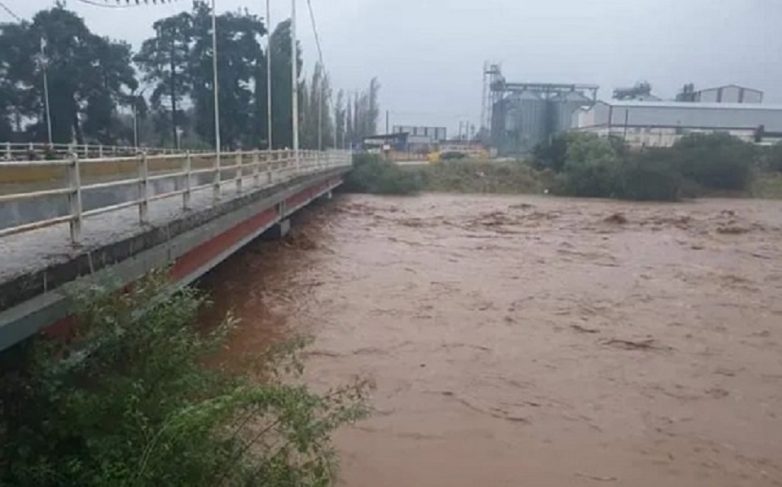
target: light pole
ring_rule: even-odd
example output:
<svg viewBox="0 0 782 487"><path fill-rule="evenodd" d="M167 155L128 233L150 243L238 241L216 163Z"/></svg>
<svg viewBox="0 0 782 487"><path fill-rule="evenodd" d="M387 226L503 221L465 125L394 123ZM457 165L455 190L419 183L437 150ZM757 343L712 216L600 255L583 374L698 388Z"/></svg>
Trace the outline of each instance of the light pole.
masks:
<svg viewBox="0 0 782 487"><path fill-rule="evenodd" d="M146 88L138 92L138 94L134 91L132 95L133 105L133 119L134 141L134 148L138 150L139 144L138 117L137 108L139 99L143 97L143 94Z"/></svg>
<svg viewBox="0 0 782 487"><path fill-rule="evenodd" d="M298 76L296 30L296 0L291 0L291 69L292 77L291 81L292 85L292 137L294 158L297 171L299 167L299 138L298 127L299 123L298 116L298 84L297 80Z"/></svg>
<svg viewBox="0 0 782 487"><path fill-rule="evenodd" d="M220 132L219 105L218 65L217 58L217 44L216 21L216 9L215 0L212 0L212 36L213 58L213 81L214 103L214 116L215 138L216 161L216 165L219 169L220 163L220 153L221 149Z"/></svg>
<svg viewBox="0 0 782 487"><path fill-rule="evenodd" d="M273 151L272 138L272 99L271 52L271 33L270 0L266 0L266 11L267 35L267 115L267 147L269 152Z"/></svg>
<svg viewBox="0 0 782 487"><path fill-rule="evenodd" d="M47 73L47 67L48 61L46 58L45 53L46 41L42 36L40 42L40 63L42 68L44 89L45 107L47 125L48 141L49 146L52 147L52 130L50 110Z"/></svg>

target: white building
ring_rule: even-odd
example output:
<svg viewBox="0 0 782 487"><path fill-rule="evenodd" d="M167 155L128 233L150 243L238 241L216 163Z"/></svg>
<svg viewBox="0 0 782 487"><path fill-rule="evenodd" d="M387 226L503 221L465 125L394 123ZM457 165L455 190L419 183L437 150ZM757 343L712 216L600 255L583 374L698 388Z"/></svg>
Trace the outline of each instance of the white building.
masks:
<svg viewBox="0 0 782 487"><path fill-rule="evenodd" d="M727 85L724 86L701 90L697 91L693 93L693 101L704 103L752 103L757 104L762 103L764 95L762 91L757 90L736 85Z"/></svg>
<svg viewBox="0 0 782 487"><path fill-rule="evenodd" d="M591 107L578 110L573 116L575 130L593 133L603 136L611 135L621 137L632 147L667 147L673 145L676 140L689 133L728 133L749 142L774 143L782 139L782 105L769 105L738 103L619 101L604 102L600 101Z"/></svg>

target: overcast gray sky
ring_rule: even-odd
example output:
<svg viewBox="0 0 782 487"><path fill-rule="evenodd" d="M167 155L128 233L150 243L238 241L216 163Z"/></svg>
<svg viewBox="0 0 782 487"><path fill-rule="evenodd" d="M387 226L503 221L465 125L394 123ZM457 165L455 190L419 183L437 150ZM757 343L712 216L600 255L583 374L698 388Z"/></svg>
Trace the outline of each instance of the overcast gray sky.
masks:
<svg viewBox="0 0 782 487"><path fill-rule="evenodd" d="M600 97L609 98L613 88L648 79L658 97L671 98L684 83L693 82L699 87L736 83L765 90L767 103L782 103L782 0L311 0L317 16L326 63L335 86L354 91L376 75L382 84L381 108L391 110L391 124L445 125L453 133L461 119L478 124L482 82L481 71L484 60L501 61L506 79L517 81L583 82L601 85ZM94 32L129 41L135 46L152 34L151 23L156 19L190 8L189 0L180 0L172 4L120 9L99 8L68 0L68 6L84 17ZM299 31L309 69L315 60L315 48L304 0L298 0ZM53 0L5 0L19 15L28 18L36 11L53 5ZM243 7L262 15L264 0L217 0L219 12ZM290 0L272 0L273 24L290 14ZM7 20L7 15L0 10L0 19Z"/></svg>

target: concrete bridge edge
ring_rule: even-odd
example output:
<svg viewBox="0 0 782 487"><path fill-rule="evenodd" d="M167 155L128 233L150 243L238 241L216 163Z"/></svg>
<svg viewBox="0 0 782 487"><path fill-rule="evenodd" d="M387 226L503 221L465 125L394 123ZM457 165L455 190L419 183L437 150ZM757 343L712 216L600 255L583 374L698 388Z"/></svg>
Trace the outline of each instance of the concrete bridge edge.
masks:
<svg viewBox="0 0 782 487"><path fill-rule="evenodd" d="M169 266L169 272L176 287L188 285L276 224L286 219L321 196L330 196L332 191L342 183L342 176L332 174L323 181L295 186L222 215L203 225L174 236L169 240L92 274L78 279L102 283L110 283L119 289L139 278L152 269ZM0 351L8 348L47 328L67 325L70 320L68 289L69 283L61 287L39 295L0 312Z"/></svg>

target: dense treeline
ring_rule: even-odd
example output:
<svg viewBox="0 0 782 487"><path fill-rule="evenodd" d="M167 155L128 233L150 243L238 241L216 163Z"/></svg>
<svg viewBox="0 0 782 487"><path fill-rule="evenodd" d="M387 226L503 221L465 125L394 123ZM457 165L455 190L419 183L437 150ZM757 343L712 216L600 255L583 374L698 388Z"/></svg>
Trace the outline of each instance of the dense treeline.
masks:
<svg viewBox="0 0 782 487"><path fill-rule="evenodd" d="M53 142L62 143L134 144L133 116L136 112L142 146L176 146L178 140L183 147L210 147L214 139L211 12L207 3L195 1L192 9L154 22L154 35L144 41L136 54L129 44L93 34L81 18L60 4L37 13L30 22L0 24L0 141L47 141L43 69L48 77ZM225 13L217 17L218 70L222 143L224 147L267 147L267 54L264 37L270 35L272 83L272 124L274 148L292 146L290 21L281 22L270 34L262 19L245 10ZM302 75L299 80L300 138L303 148L331 147L351 144L376 131L379 84L373 79L366 91L350 96L341 91L334 98L327 71L317 64L308 80ZM303 67L301 47L296 56L300 74Z"/></svg>

